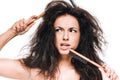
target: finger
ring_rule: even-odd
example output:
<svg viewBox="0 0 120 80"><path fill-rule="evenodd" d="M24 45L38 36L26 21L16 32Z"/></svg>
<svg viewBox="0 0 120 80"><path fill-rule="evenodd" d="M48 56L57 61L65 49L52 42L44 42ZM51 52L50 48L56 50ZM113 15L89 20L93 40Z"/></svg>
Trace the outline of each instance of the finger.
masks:
<svg viewBox="0 0 120 80"><path fill-rule="evenodd" d="M112 80L119 80L118 77L118 76L113 69L112 69L108 67L105 68L107 68L107 72L108 78L110 78Z"/></svg>
<svg viewBox="0 0 120 80"><path fill-rule="evenodd" d="M17 20L10 29L13 29L16 33L17 31L17 26L16 28L17 22Z"/></svg>
<svg viewBox="0 0 120 80"><path fill-rule="evenodd" d="M22 19L18 21L16 25L17 32L25 31L24 30L24 23L23 19Z"/></svg>
<svg viewBox="0 0 120 80"><path fill-rule="evenodd" d="M35 15L34 15L30 17L33 19L37 19L39 17Z"/></svg>
<svg viewBox="0 0 120 80"><path fill-rule="evenodd" d="M26 24L25 19L21 19L20 22L20 26L23 28L25 28Z"/></svg>
<svg viewBox="0 0 120 80"><path fill-rule="evenodd" d="M34 22L30 24L25 30L26 33L35 23L36 22Z"/></svg>
<svg viewBox="0 0 120 80"><path fill-rule="evenodd" d="M117 80L118 76L114 73L112 77L112 79Z"/></svg>
<svg viewBox="0 0 120 80"><path fill-rule="evenodd" d="M117 74L116 74L114 70L112 70L111 73L112 76L111 77L112 80L119 80L119 78Z"/></svg>
<svg viewBox="0 0 120 80"><path fill-rule="evenodd" d="M19 22L21 21L17 21L15 28L16 28L16 32L19 32L20 30Z"/></svg>
<svg viewBox="0 0 120 80"><path fill-rule="evenodd" d="M19 24L20 30L20 31L24 31L26 26L25 21L25 19L21 19Z"/></svg>
<svg viewBox="0 0 120 80"><path fill-rule="evenodd" d="M27 26L28 26L34 22L37 18L37 17L38 16L34 15L32 16L27 20L28 22L27 21Z"/></svg>
<svg viewBox="0 0 120 80"><path fill-rule="evenodd" d="M31 17L27 20L22 20L25 22L21 23L22 24L24 23L24 32L21 32L20 35L28 31L35 23L33 20L33 18L36 18L36 16L33 16ZM29 22L29 26L28 24ZM22 26L22 25L21 25L21 26Z"/></svg>
<svg viewBox="0 0 120 80"><path fill-rule="evenodd" d="M112 74L112 72L110 68L106 66L106 68L107 72L106 72L108 77L111 78Z"/></svg>
<svg viewBox="0 0 120 80"><path fill-rule="evenodd" d="M24 26L24 21L23 20L25 19L21 19L19 23L19 26Z"/></svg>

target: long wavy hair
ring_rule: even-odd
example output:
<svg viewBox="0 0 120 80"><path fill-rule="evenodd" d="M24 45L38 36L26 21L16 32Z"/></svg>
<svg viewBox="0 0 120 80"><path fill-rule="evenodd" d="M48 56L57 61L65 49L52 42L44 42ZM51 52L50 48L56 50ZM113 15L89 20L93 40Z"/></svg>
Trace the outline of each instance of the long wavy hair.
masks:
<svg viewBox="0 0 120 80"><path fill-rule="evenodd" d="M23 59L24 63L27 67L33 68L37 68L41 70L40 73L44 74L45 75L47 71L47 75L52 79L54 79L55 75L58 65L58 63L60 59L60 54L57 49L55 45L55 34L54 23L57 17L68 14L73 16L78 20L80 28L80 34L81 34L78 47L77 47L76 51L87 57L92 60L101 65L102 65L103 61L99 58L98 53L98 51L102 51L102 45L104 42L103 32L99 26L99 25L95 18L87 11L79 7L74 7L72 6L68 3L64 1L52 1L47 5L45 9L45 13L43 17L42 21L39 25L34 36L31 41L30 48L30 55L27 57ZM102 80L102 76L100 70L95 66L89 63L85 63L74 58L72 58L71 62L75 68L75 69L80 76L80 80Z"/></svg>

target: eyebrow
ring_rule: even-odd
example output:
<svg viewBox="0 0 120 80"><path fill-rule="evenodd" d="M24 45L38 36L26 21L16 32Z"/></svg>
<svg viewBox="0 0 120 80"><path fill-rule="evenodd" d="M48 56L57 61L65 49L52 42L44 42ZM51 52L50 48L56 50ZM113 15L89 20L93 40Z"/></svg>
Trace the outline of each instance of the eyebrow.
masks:
<svg viewBox="0 0 120 80"><path fill-rule="evenodd" d="M63 27L57 26L54 28L61 28Z"/></svg>
<svg viewBox="0 0 120 80"><path fill-rule="evenodd" d="M56 28L65 29L59 26L54 27ZM75 27L70 27L71 30L72 28L75 29L80 29Z"/></svg>
<svg viewBox="0 0 120 80"><path fill-rule="evenodd" d="M71 26L71 30L73 28L74 29L78 29L80 28L72 27Z"/></svg>

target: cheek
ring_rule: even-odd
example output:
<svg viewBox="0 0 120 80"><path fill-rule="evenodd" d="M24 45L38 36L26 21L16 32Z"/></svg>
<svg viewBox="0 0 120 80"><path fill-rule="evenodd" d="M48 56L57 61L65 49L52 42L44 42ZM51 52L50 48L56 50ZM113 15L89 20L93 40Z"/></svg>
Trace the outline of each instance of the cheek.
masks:
<svg viewBox="0 0 120 80"><path fill-rule="evenodd" d="M72 42L70 42L75 44L73 45L76 49L80 41L80 35L78 35L73 37L72 38Z"/></svg>
<svg viewBox="0 0 120 80"><path fill-rule="evenodd" d="M62 34L58 33L56 33L55 37L55 41L57 42L61 42L60 41L62 38Z"/></svg>
<svg viewBox="0 0 120 80"><path fill-rule="evenodd" d="M55 42L56 48L59 43L61 39L61 36L59 35L55 35Z"/></svg>

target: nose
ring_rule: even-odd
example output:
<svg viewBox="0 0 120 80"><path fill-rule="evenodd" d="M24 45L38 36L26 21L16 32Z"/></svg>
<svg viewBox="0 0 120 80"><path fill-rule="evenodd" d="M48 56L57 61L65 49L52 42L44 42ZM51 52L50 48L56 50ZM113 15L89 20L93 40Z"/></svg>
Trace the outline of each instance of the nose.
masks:
<svg viewBox="0 0 120 80"><path fill-rule="evenodd" d="M64 32L63 36L63 40L68 41L69 40L69 36L68 32Z"/></svg>

